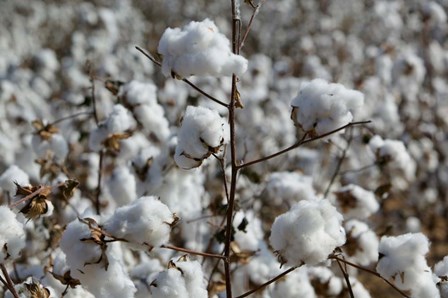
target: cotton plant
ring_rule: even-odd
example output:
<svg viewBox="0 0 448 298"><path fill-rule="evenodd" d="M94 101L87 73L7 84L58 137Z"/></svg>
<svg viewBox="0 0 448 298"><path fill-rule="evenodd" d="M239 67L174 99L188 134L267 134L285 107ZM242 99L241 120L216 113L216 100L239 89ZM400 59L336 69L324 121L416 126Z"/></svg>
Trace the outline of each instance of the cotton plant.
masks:
<svg viewBox="0 0 448 298"><path fill-rule="evenodd" d="M350 184L340 188L340 189L334 192L334 202L338 209L344 214L344 218L348 219L351 218L363 219L367 218L378 211L380 206L377 201L374 193L363 188L357 185Z"/></svg>
<svg viewBox="0 0 448 298"><path fill-rule="evenodd" d="M298 127L304 132L313 135L321 135L348 124L353 121L356 110L361 108L364 101L364 95L359 91L348 89L341 84L333 83L329 83L322 79L316 79L302 84L298 94L291 102L292 110L291 118Z"/></svg>
<svg viewBox="0 0 448 298"><path fill-rule="evenodd" d="M301 267L290 273L285 279L278 282L274 286L270 292L270 297L275 298L316 298L317 296L315 290L311 284L307 269L306 267Z"/></svg>
<svg viewBox="0 0 448 298"><path fill-rule="evenodd" d="M429 242L426 236L420 233L410 233L397 236L383 236L380 241L379 248L379 260L375 270L384 278L390 281L398 288L405 291L411 291L413 297L419 298L428 297L440 297L440 294L432 275L432 271L428 265L425 256L429 250Z"/></svg>
<svg viewBox="0 0 448 298"><path fill-rule="evenodd" d="M17 188L16 183L20 185L27 185L30 183L28 174L21 169L21 168L16 165L12 165L6 169L0 176L0 187L4 192L8 193L11 198L15 193Z"/></svg>
<svg viewBox="0 0 448 298"><path fill-rule="evenodd" d="M366 223L356 219L352 219L345 222L344 226L347 236L347 240L346 244L342 248L342 250L349 260L351 260L357 264L364 266L367 266L372 263L378 261L378 251L379 241L378 237L375 233Z"/></svg>
<svg viewBox="0 0 448 298"><path fill-rule="evenodd" d="M441 298L447 298L448 296L448 278L447 280L448 274L448 257L445 256L442 260L435 264L434 269L434 275L440 280L437 282L437 286L439 289Z"/></svg>
<svg viewBox="0 0 448 298"><path fill-rule="evenodd" d="M8 207L3 205L4 206L0 206L0 218L3 218L0 222L0 247L3 247L0 251L0 263L2 264L16 259L20 256L20 252L25 248L26 242L26 237L23 223L19 221L16 214Z"/></svg>
<svg viewBox="0 0 448 298"><path fill-rule="evenodd" d="M137 185L136 178L131 171L130 167L126 165L118 165L113 171L110 177L108 178L106 183L107 189L114 203L119 207L128 204L137 199Z"/></svg>
<svg viewBox="0 0 448 298"><path fill-rule="evenodd" d="M168 265L168 269L158 274L155 279L150 285L150 290L153 298L194 298L204 298L208 297L204 275L200 263L197 261L192 261L187 258L189 257L184 256L175 261L171 260Z"/></svg>
<svg viewBox="0 0 448 298"><path fill-rule="evenodd" d="M174 157L176 163L180 168L187 169L198 167L202 164L202 162L212 154L218 153L222 146L228 142L229 138L229 128L227 123L221 118L217 112L203 107L188 106L182 121L182 124L178 132L178 141Z"/></svg>
<svg viewBox="0 0 448 298"><path fill-rule="evenodd" d="M229 76L233 73L240 75L246 71L248 63L246 59L239 55L235 55L231 51L229 40L220 32L214 22L208 18L200 22L193 21L182 28L167 28L159 41L158 52L162 57L162 73L166 76L170 76L182 78L193 75L204 76Z"/></svg>
<svg viewBox="0 0 448 298"><path fill-rule="evenodd" d="M328 200L323 199L311 201L303 200L294 205L289 211L277 217L274 222L271 228L270 244L278 255L280 262L292 266L299 266L304 264L311 265L316 265L327 260L328 256L338 247L343 245L346 241L345 231L342 225L343 217Z"/></svg>

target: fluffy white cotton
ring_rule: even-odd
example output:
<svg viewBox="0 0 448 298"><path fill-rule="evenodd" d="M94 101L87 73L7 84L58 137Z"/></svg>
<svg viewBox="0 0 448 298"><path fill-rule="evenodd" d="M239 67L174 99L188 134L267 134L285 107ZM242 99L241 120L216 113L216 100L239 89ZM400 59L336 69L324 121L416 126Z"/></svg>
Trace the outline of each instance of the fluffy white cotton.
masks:
<svg viewBox="0 0 448 298"><path fill-rule="evenodd" d="M347 238L346 245L343 246L343 250L347 257L359 265L366 266L373 262L376 262L378 258L378 251L379 241L374 231L371 230L367 224L356 219L352 219L345 223L345 227Z"/></svg>
<svg viewBox="0 0 448 298"><path fill-rule="evenodd" d="M306 267L301 267L290 273L285 277L287 278L277 281L271 293L271 298L313 298L317 297L317 296L309 280Z"/></svg>
<svg viewBox="0 0 448 298"><path fill-rule="evenodd" d="M113 107L113 111L109 115L106 120L100 123L99 127L91 131L89 138L89 146L91 150L95 151L99 151L102 147L102 142L108 137L113 134L120 133L133 129L136 125L135 119L133 117L131 112L121 105L118 104Z"/></svg>
<svg viewBox="0 0 448 298"><path fill-rule="evenodd" d="M201 22L197 22L193 21L181 29L179 28L167 28L159 41L158 52L163 57L162 66L162 71L165 76L173 76L173 73L183 78L193 75L206 76L228 76L233 74L241 75L246 71L248 63L246 59L241 56L232 54L229 40L220 32L212 20L206 19Z"/></svg>
<svg viewBox="0 0 448 298"><path fill-rule="evenodd" d="M146 133L155 135L160 141L167 139L170 133L168 120L165 117L165 113L163 108L157 101L157 89L155 85L151 83L147 83L136 81L135 80L121 86L119 95L127 104L131 106L133 113L137 120L143 127Z"/></svg>
<svg viewBox="0 0 448 298"><path fill-rule="evenodd" d="M218 112L202 107L188 106L183 119L181 127L178 133L178 144L177 144L174 158L178 166L184 169L189 169L200 166L203 160L207 158L212 153L217 153L220 147L224 144L228 142L229 136L229 128L227 122L219 116Z"/></svg>
<svg viewBox="0 0 448 298"><path fill-rule="evenodd" d="M14 182L18 183L20 185L28 185L29 183L29 176L21 169L17 166L16 165L12 165L9 167L1 174L0 179L0 186L3 190L4 191L9 193L11 197L16 193L16 186Z"/></svg>
<svg viewBox="0 0 448 298"><path fill-rule="evenodd" d="M131 172L129 167L124 165L116 167L113 171L110 177L107 182L107 186L110 194L117 206L122 206L127 204L133 201L137 198L136 187L136 181L135 177Z"/></svg>
<svg viewBox="0 0 448 298"><path fill-rule="evenodd" d="M311 132L315 134L320 135L338 128L351 122L354 118L354 114L356 110L362 107L364 100L364 96L361 92L345 88L342 84L330 83L322 79L315 79L310 82L303 83L297 96L292 100L291 105L293 108L291 116L296 125L306 132Z"/></svg>
<svg viewBox="0 0 448 298"><path fill-rule="evenodd" d="M368 217L379 210L379 204L377 201L373 192L366 190L361 187L357 185L350 184L341 188L335 192L335 204L339 210L343 213L345 218L351 218L364 219Z"/></svg>
<svg viewBox="0 0 448 298"><path fill-rule="evenodd" d="M331 254L335 248L344 244L346 240L344 229L341 225L343 217L328 200L317 200L315 201L301 201L294 205L291 210L277 217L274 222L271 229L270 242L275 251L277 251L282 261L292 266L297 266L302 264L315 265L326 260L329 254Z"/></svg>
<svg viewBox="0 0 448 298"><path fill-rule="evenodd" d="M153 298L207 298L208 294L206 288L206 284L200 263L196 261L182 260L175 262L171 261L168 269L158 274L155 280L151 284L151 292Z"/></svg>
<svg viewBox="0 0 448 298"><path fill-rule="evenodd" d="M416 164L407 151L405 146L402 141L389 139L383 140L380 136L376 135L369 141L369 146L374 154L379 165L385 168L385 172L391 174L393 181L391 182L396 182L397 186L406 186L408 182L412 182L415 178Z"/></svg>
<svg viewBox="0 0 448 298"><path fill-rule="evenodd" d="M0 206L0 263L4 263L6 261L13 260L18 258L21 250L25 247L25 233L23 224L17 220L16 215L9 207L5 206Z"/></svg>
<svg viewBox="0 0 448 298"><path fill-rule="evenodd" d="M434 274L441 279L438 284L439 290L440 290L440 294L442 298L448 298L448 281L446 277L448 277L448 256L445 256L442 261L440 261L434 265Z"/></svg>
<svg viewBox="0 0 448 298"><path fill-rule="evenodd" d="M45 140L41 138L41 137L37 135L33 135L32 140L32 148L36 154L39 158L46 157L49 153L53 155L57 162L63 162L65 159L69 151L69 147L67 142L65 138L59 133L53 134L49 140Z"/></svg>
<svg viewBox="0 0 448 298"><path fill-rule="evenodd" d="M121 251L115 252L109 248L114 244L109 243L103 254L99 245L91 241L81 241L81 239L89 239L92 235L88 225L76 219L68 225L61 239L60 246L66 257L67 264L71 270L71 275L80 280L82 285L97 298L110 298L133 297L136 289L133 283L130 279L119 256Z"/></svg>
<svg viewBox="0 0 448 298"><path fill-rule="evenodd" d="M149 196L145 196L117 209L114 213L104 224L104 229L109 233L119 238L126 239L130 248L148 250L157 247L168 242L171 229L171 224L175 221L175 217L168 207L154 197Z"/></svg>
<svg viewBox="0 0 448 298"><path fill-rule="evenodd" d="M379 274L384 278L389 280L401 290L410 290L412 293L412 297L418 298L433 297L440 297L435 284L432 278L432 274L431 270L428 266L425 257L429 250L429 242L426 236L420 233L410 233L397 236L385 236L381 238L379 249L380 257L376 269ZM425 296L425 293L433 293L433 296Z"/></svg>
<svg viewBox="0 0 448 298"><path fill-rule="evenodd" d="M275 172L268 176L265 189L266 201L269 204L279 205L285 203L290 203L297 202L301 200L311 200L315 199L315 191L313 187L313 181L311 176L306 176L296 172Z"/></svg>

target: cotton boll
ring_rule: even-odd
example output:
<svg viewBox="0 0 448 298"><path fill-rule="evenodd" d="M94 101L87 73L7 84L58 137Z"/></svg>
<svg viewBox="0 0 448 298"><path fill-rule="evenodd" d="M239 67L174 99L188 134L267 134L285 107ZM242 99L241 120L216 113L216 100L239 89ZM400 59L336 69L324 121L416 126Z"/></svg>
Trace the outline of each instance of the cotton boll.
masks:
<svg viewBox="0 0 448 298"><path fill-rule="evenodd" d="M27 174L21 169L17 166L16 165L12 165L2 173L0 177L0 186L3 190L3 191L7 192L12 196L15 194L16 190L16 186L15 182L20 185L28 185L29 183L29 178Z"/></svg>
<svg viewBox="0 0 448 298"><path fill-rule="evenodd" d="M58 134L53 134L49 140L42 139L39 135L33 135L32 140L32 147L34 151L38 157L45 157L49 153L53 154L57 162L63 162L65 159L69 151L69 147L67 142L65 138L61 134L57 133Z"/></svg>
<svg viewBox="0 0 448 298"><path fill-rule="evenodd" d="M311 176L307 176L296 172L274 172L268 176L265 189L266 203L271 204L278 205L286 203L290 203L297 202L301 200L311 200L315 199L315 191L312 185L313 181Z"/></svg>
<svg viewBox="0 0 448 298"><path fill-rule="evenodd" d="M188 106L180 129L178 133L178 143L176 147L175 160L179 167L186 169L188 169L199 166L205 158L207 158L212 153L216 153L219 148L228 141L229 137L228 124L221 118L217 112L207 108Z"/></svg>
<svg viewBox="0 0 448 298"><path fill-rule="evenodd" d="M313 298L317 297L315 292L310 282L307 271L307 267L301 267L292 272L288 274L284 280L281 280L275 283L275 285L271 293L271 298Z"/></svg>
<svg viewBox="0 0 448 298"><path fill-rule="evenodd" d="M17 220L16 215L9 207L5 206L0 206L0 218L2 219L0 222L0 247L3 247L0 251L0 264L10 260L14 260L18 258L21 251L25 246L25 233L23 224Z"/></svg>
<svg viewBox="0 0 448 298"><path fill-rule="evenodd" d="M345 222L345 228L347 236L347 243L343 246L343 250L348 257L350 259L356 263L365 266L377 261L378 257L378 250L379 242L375 232L370 229L366 223L353 219Z"/></svg>
<svg viewBox="0 0 448 298"><path fill-rule="evenodd" d="M116 237L127 240L130 247L137 250L146 250L158 247L168 242L172 225L176 220L176 216L168 209L169 208L154 197L145 196L138 199L125 206L119 207L114 213L104 224L104 230Z"/></svg>
<svg viewBox="0 0 448 298"><path fill-rule="evenodd" d="M269 239L272 246L278 253L282 261L292 266L298 266L304 263L310 265L315 265L326 260L336 247L343 245L346 240L344 229L341 225L343 217L327 200L317 200L315 201L300 201L289 211L277 217L274 222L271 229L271 235Z"/></svg>
<svg viewBox="0 0 448 298"><path fill-rule="evenodd" d="M248 63L246 59L231 52L230 43L226 37L220 33L213 21L206 19L201 22L191 22L182 29L178 28L173 29L169 28L165 30L159 42L158 51L163 57L162 66L162 71L165 76L172 76L173 72L180 77L187 77L192 75L207 76L227 76L232 74L241 75L246 71Z"/></svg>
<svg viewBox="0 0 448 298"><path fill-rule="evenodd" d="M442 278L448 276L448 256L445 256L442 260L435 264L434 269L434 274L441 279L437 285L440 291L440 294L442 298L448 298L448 281Z"/></svg>
<svg viewBox="0 0 448 298"><path fill-rule="evenodd" d="M395 286L402 290L410 290L414 297L424 298L429 296L422 296L423 293L433 293L437 292L435 284L432 280L432 273L426 262L425 256L429 250L429 243L427 237L420 233L412 234L408 233L396 237L390 236L382 236L379 247L380 258L376 268L377 272L384 278L393 282Z"/></svg>
<svg viewBox="0 0 448 298"><path fill-rule="evenodd" d="M130 171L128 166L123 165L121 166L117 166L113 171L111 176L107 182L107 186L110 193L116 203L118 207L125 205L133 201L137 198L136 187L136 182L135 177Z"/></svg>
<svg viewBox="0 0 448 298"><path fill-rule="evenodd" d="M336 296L340 294L343 288L343 281L332 272L329 268L325 267L307 267L308 275L312 285L314 286L318 296L327 297Z"/></svg>
<svg viewBox="0 0 448 298"><path fill-rule="evenodd" d="M176 262L170 261L168 270L159 273L156 278L151 284L151 292L153 297L157 298L161 297L166 298L207 298L208 294L206 289L206 285L201 266L199 262L196 261L182 260L182 258Z"/></svg>
<svg viewBox="0 0 448 298"><path fill-rule="evenodd" d="M370 216L379 210L379 204L376 199L374 193L366 190L356 185L351 184L341 188L335 192L335 204L342 213L344 214L345 218L351 218L364 219Z"/></svg>
<svg viewBox="0 0 448 298"><path fill-rule="evenodd" d="M259 249L260 242L263 240L263 235L262 224L259 218L255 216L254 212L251 209L246 212L239 211L235 213L233 221L234 228L236 232L234 236L236 242L241 250L246 251L255 251Z"/></svg>
<svg viewBox="0 0 448 298"><path fill-rule="evenodd" d="M351 122L354 117L354 112L362 106L364 101L364 97L362 93L358 91L346 89L343 85L334 83L329 83L321 79L316 79L310 82L302 84L298 95L292 101L291 106L293 107L292 118L295 123L305 132L309 132L320 135L338 128Z"/></svg>

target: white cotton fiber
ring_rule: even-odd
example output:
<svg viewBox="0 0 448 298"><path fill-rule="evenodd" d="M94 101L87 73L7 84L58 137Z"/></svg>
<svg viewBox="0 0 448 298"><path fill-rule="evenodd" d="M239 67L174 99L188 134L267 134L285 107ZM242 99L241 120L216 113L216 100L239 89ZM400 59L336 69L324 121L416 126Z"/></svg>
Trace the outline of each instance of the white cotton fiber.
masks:
<svg viewBox="0 0 448 298"><path fill-rule="evenodd" d="M364 219L368 217L379 210L379 204L377 201L373 192L366 190L359 186L354 184L350 184L341 188L335 192L335 204L338 208L344 215L345 218L351 218Z"/></svg>
<svg viewBox="0 0 448 298"><path fill-rule="evenodd" d="M326 260L336 247L343 245L346 240L344 229L341 225L343 217L328 200L319 200L311 201L303 200L294 205L291 210L277 217L272 226L270 240L272 247L276 250L283 261L292 266L297 266L303 263L310 265L315 265Z"/></svg>
<svg viewBox="0 0 448 298"><path fill-rule="evenodd" d="M233 72L237 75L242 75L247 69L248 61L241 56L232 53L230 47L230 42L224 35L220 33L213 21L206 19L201 22L197 22L193 21L181 29L179 28L167 28L159 41L158 52L163 57L162 66L162 71L165 76L173 76L172 72L181 77L187 77L192 75L207 76L230 76Z"/></svg>
<svg viewBox="0 0 448 298"><path fill-rule="evenodd" d="M127 244L134 249L139 249L148 250L153 247L157 247L168 242L170 234L171 228L170 224L174 223L175 217L168 207L154 197L149 196L145 196L117 209L114 213L104 224L104 230L116 237L128 240Z"/></svg>
<svg viewBox="0 0 448 298"><path fill-rule="evenodd" d="M0 263L4 263L5 261L14 260L18 258L21 250L25 247L25 233L23 224L16 219L16 215L9 207L5 206L0 206Z"/></svg>
<svg viewBox="0 0 448 298"><path fill-rule="evenodd" d="M216 111L201 107L188 106L183 119L181 127L178 133L178 143L176 147L175 160L178 166L185 169L189 169L194 167L198 167L211 153L216 153L222 145L228 142L229 136L229 128L227 122L219 116Z"/></svg>
<svg viewBox="0 0 448 298"><path fill-rule="evenodd" d="M292 116L293 121L305 132L311 132L320 135L336 129L349 123L354 119L354 112L362 106L364 101L364 96L361 92L345 88L342 84L330 83L322 79L315 79L310 82L303 83L297 96L292 101L291 106L293 107Z"/></svg>
<svg viewBox="0 0 448 298"><path fill-rule="evenodd" d="M12 165L6 169L0 176L0 186L3 190L4 191L9 193L11 197L16 193L16 186L15 182L20 185L28 185L29 183L29 176L21 169L17 166L16 165Z"/></svg>

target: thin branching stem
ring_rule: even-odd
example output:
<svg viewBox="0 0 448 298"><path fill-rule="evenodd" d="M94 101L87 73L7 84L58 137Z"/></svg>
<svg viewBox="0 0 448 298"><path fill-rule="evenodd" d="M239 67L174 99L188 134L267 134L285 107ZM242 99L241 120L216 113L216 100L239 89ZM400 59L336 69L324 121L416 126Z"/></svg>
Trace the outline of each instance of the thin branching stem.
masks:
<svg viewBox="0 0 448 298"><path fill-rule="evenodd" d="M98 171L97 188L95 195L95 206L96 214L100 215L101 204L100 203L101 190L102 178L102 171L104 160L104 154L105 156L104 150L100 150L99 155L99 167Z"/></svg>
<svg viewBox="0 0 448 298"><path fill-rule="evenodd" d="M182 81L183 81L189 85L198 92L205 96L216 103L225 107L228 107L228 105L222 101L211 95L203 90L187 79L183 78ZM153 57L153 56L149 54L141 48L137 46L134 47L139 51L157 66L161 67L162 64Z"/></svg>
<svg viewBox="0 0 448 298"><path fill-rule="evenodd" d="M241 298L246 297L258 291L275 282L288 274L293 271L297 269L299 267L292 267L287 270L268 281L264 283L256 288L243 294L236 297L234 298Z"/></svg>
<svg viewBox="0 0 448 298"><path fill-rule="evenodd" d="M1 281L4 283L6 282L6 284L5 284L8 289L12 294L14 297L15 298L19 298L19 296L16 290L15 289L13 281L12 281L4 264L0 264L0 267L2 272L4 276L4 280Z"/></svg>
<svg viewBox="0 0 448 298"><path fill-rule="evenodd" d="M349 275L348 275L346 271L343 267L340 260L336 260L339 267L344 277L349 293L351 298L355 298L354 295L350 281Z"/></svg>
<svg viewBox="0 0 448 298"><path fill-rule="evenodd" d="M251 16L247 27L244 33L240 43L239 50L241 50L242 49L250 31L251 31L253 22L260 9L260 8L264 1L261 1L256 5L253 4L252 1L249 1L249 5L252 7L253 11Z"/></svg>
<svg viewBox="0 0 448 298"><path fill-rule="evenodd" d="M61 122L68 120L84 115L91 115L94 113L91 111L83 111L85 112L81 112L66 116L56 120L51 123L50 125L55 125Z"/></svg>
<svg viewBox="0 0 448 298"><path fill-rule="evenodd" d="M239 165L238 166L239 169L262 162L266 161L275 157L279 156L305 144L313 142L317 140L322 139L331 135L337 132L356 125L362 125L370 123L372 121L368 120L370 121L366 121L352 122L345 125L329 132L312 138L306 139L304 138L308 135L307 134L303 135L305 136L300 140L294 144L282 150L270 155L248 162L243 163Z"/></svg>
<svg viewBox="0 0 448 298"><path fill-rule="evenodd" d="M347 142L347 144L342 153L340 157L336 166L336 168L325 191L324 194L324 198L326 198L333 184L341 169L342 164L346 157L347 152L350 146L353 139L353 130L351 127L349 134L349 138Z"/></svg>
<svg viewBox="0 0 448 298"><path fill-rule="evenodd" d="M200 255L198 256L208 257L226 260L226 257L222 255L195 251L179 247L171 245L162 245L161 248L164 248L177 251L186 253L194 255Z"/></svg>
<svg viewBox="0 0 448 298"><path fill-rule="evenodd" d="M219 157L215 154L212 155L217 159L220 164L221 169L223 176L223 180L224 188L226 196L227 204L229 201L229 193L228 189L227 180L225 169L225 167L224 158L221 158Z"/></svg>
<svg viewBox="0 0 448 298"><path fill-rule="evenodd" d="M346 260L335 255L333 255L328 258L338 261L339 261L355 268L369 273L383 280L395 290L403 296L403 297L410 298L408 295L399 289L393 284L391 282L384 278L378 273L377 272L367 268L361 266Z"/></svg>

